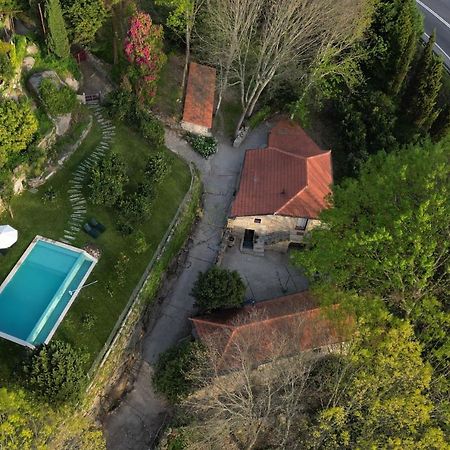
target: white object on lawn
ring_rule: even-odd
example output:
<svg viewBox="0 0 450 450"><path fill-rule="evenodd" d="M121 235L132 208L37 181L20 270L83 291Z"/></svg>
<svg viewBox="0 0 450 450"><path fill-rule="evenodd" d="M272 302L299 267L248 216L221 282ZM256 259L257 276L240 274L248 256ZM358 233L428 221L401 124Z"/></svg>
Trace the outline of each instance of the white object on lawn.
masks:
<svg viewBox="0 0 450 450"><path fill-rule="evenodd" d="M15 243L17 242L18 238L18 231L9 225L3 225L1 226L0 227L0 249L5 249L10 247Z"/></svg>

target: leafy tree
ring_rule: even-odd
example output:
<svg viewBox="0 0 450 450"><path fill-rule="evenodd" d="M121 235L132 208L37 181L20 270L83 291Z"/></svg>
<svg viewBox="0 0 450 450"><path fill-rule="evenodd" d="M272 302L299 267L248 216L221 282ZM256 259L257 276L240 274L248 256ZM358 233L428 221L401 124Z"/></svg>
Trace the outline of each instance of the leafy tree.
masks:
<svg viewBox="0 0 450 450"><path fill-rule="evenodd" d="M91 43L95 38L97 31L101 28L107 17L107 12L103 0L63 0L61 1L64 16L72 42L85 45Z"/></svg>
<svg viewBox="0 0 450 450"><path fill-rule="evenodd" d="M17 102L11 99L0 99L0 166L4 165L12 155L16 154L27 148L38 128L38 123L36 118L32 111L29 103L25 101L21 101Z"/></svg>
<svg viewBox="0 0 450 450"><path fill-rule="evenodd" d="M130 193L125 194L120 200L117 205L120 211L121 216L125 219L134 222L138 222L143 220L149 217L151 210L152 203L152 199L148 191L137 190L137 191Z"/></svg>
<svg viewBox="0 0 450 450"><path fill-rule="evenodd" d="M318 273L338 286L376 294L388 299L389 303L407 315L411 313L416 303L426 295L442 295L445 290L446 266L448 262L448 219L450 208L448 189L449 171L447 157L448 139L438 144L427 142L422 146L411 147L388 155L381 153L371 158L362 168L358 179L348 179L340 186L335 186L332 201L333 207L323 212L321 219L325 226L311 231L309 251L296 253L293 259L311 275Z"/></svg>
<svg viewBox="0 0 450 450"><path fill-rule="evenodd" d="M165 132L163 124L157 119L148 115L144 114L140 120L140 129L142 133L145 138L150 140L153 144L157 146L161 146L164 144Z"/></svg>
<svg viewBox="0 0 450 450"><path fill-rule="evenodd" d="M183 33L184 35L186 49L185 50L185 61L182 80L182 91L184 90L191 50L191 43L192 33L195 25L196 19L200 12L206 0L157 0L156 4L170 8L170 12L166 24L177 33Z"/></svg>
<svg viewBox="0 0 450 450"><path fill-rule="evenodd" d="M13 391L3 387L0 391L0 448L11 450L23 450L44 449L49 438L54 429L54 426L51 411L43 404L38 404L27 397L25 393L21 390Z"/></svg>
<svg viewBox="0 0 450 450"><path fill-rule="evenodd" d="M310 434L307 444L308 448L338 449L349 448L369 448L436 449L449 448L441 429L435 426L432 420L433 406L427 395L431 380L431 367L421 360L421 346L415 341L411 326L405 322L389 326L384 322L374 327L366 326L361 329L349 354L349 365L334 377L340 385L334 391L328 406L318 414L317 424L310 429Z"/></svg>
<svg viewBox="0 0 450 450"><path fill-rule="evenodd" d="M136 95L140 104L151 104L155 97L158 77L160 71L166 60L166 56L163 52L163 27L153 24L151 17L147 14L143 12L138 12L131 17L128 33L124 44L124 50L126 58L132 64L129 74L133 84Z"/></svg>
<svg viewBox="0 0 450 450"><path fill-rule="evenodd" d="M209 312L223 308L228 308L239 307L243 305L246 287L237 271L230 271L214 265L212 268L205 272L200 272L198 278L195 283L191 294L196 298L196 304L202 312Z"/></svg>
<svg viewBox="0 0 450 450"><path fill-rule="evenodd" d="M193 381L190 377L190 372L197 364L201 351L201 346L196 342L182 342L184 343L172 347L160 355L155 370L152 381L157 391L162 393L172 402L177 403L188 395L193 389Z"/></svg>
<svg viewBox="0 0 450 450"><path fill-rule="evenodd" d="M46 0L45 7L45 14L48 28L47 43L48 50L56 56L60 58L68 58L70 54L70 50L66 27L64 21L61 6L58 0Z"/></svg>
<svg viewBox="0 0 450 450"><path fill-rule="evenodd" d="M432 388L438 414L444 424L450 416L450 403L444 399L449 397L450 387L447 370L449 364L450 332L450 315L446 307L446 295L449 285L449 223L450 205L448 187L449 170L448 161L449 137L436 144L427 141L421 146L412 146L388 155L381 153L371 158L363 165L358 179L347 180L340 186L335 186L332 201L333 207L322 214L323 226L311 232L308 250L293 255L294 262L305 268L308 274L337 287L362 293L380 296L397 316L409 318L415 327L418 340L423 344L425 358L435 367Z"/></svg>
<svg viewBox="0 0 450 450"><path fill-rule="evenodd" d="M160 183L167 175L170 169L168 159L166 155L162 152L158 152L151 155L148 159L145 168L145 175L151 180L155 183Z"/></svg>
<svg viewBox="0 0 450 450"><path fill-rule="evenodd" d="M79 398L86 380L86 376L84 370L84 366L88 360L88 355L79 351L74 349L70 344L60 341L53 341L49 343L51 344L40 346L23 366L23 383L29 390L50 404L57 405L74 402Z"/></svg>
<svg viewBox="0 0 450 450"><path fill-rule="evenodd" d="M435 34L433 33L430 37L417 64L416 70L409 84L404 100L409 119L420 132L427 133L440 112L435 108L442 84L442 76L443 66L442 62L434 53Z"/></svg>
<svg viewBox="0 0 450 450"><path fill-rule="evenodd" d="M97 165L93 167L90 173L90 182L89 186L90 192L89 198L94 205L98 205L113 206L121 199L124 191L124 186L128 181L125 164L117 153L108 153Z"/></svg>
<svg viewBox="0 0 450 450"><path fill-rule="evenodd" d="M57 86L54 81L48 78L43 78L39 87L39 94L47 111L51 116L55 116L69 113L73 111L77 103L76 92L67 86Z"/></svg>

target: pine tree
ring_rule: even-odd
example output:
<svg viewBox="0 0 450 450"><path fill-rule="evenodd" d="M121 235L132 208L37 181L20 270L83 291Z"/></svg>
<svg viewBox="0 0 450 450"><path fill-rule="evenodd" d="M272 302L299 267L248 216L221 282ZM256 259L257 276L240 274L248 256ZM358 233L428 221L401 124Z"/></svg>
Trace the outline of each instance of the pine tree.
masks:
<svg viewBox="0 0 450 450"><path fill-rule="evenodd" d="M403 86L414 57L421 32L421 28L418 24L418 15L415 3L411 0L405 0L401 5L395 25L395 40L392 44L393 49L391 61L392 73L392 78L389 84L390 93L395 96L399 94Z"/></svg>
<svg viewBox="0 0 450 450"><path fill-rule="evenodd" d="M439 112L436 107L438 97L442 84L442 72L443 68L442 61L434 53L433 49L435 41L435 34L433 32L424 48L423 52L416 65L416 70L411 79L404 98L404 102L409 120L421 133L428 133Z"/></svg>
<svg viewBox="0 0 450 450"><path fill-rule="evenodd" d="M47 40L47 46L49 51L60 58L68 58L70 53L70 48L66 29L59 0L46 0L46 6L45 10L48 29Z"/></svg>
<svg viewBox="0 0 450 450"><path fill-rule="evenodd" d="M450 106L446 105L439 113L431 128L430 133L434 142L436 142L450 134Z"/></svg>

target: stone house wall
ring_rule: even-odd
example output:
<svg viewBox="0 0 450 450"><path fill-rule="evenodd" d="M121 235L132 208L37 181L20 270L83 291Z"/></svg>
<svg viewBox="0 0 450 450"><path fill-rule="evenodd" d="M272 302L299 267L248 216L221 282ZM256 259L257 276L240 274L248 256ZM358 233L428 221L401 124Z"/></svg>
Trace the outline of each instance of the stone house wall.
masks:
<svg viewBox="0 0 450 450"><path fill-rule="evenodd" d="M260 215L258 216L241 216L234 218L229 218L227 225L228 228L237 241L237 245L241 245L244 235L246 229L254 230L259 240L263 239L265 248L273 250L286 251L290 243L301 243L305 234L321 223L316 219L309 219L305 230L296 229L299 218L277 215Z"/></svg>
<svg viewBox="0 0 450 450"><path fill-rule="evenodd" d="M181 123L181 127L185 130L189 132L194 134L208 137L212 136L211 130L206 127L196 124L194 124L189 122L183 121Z"/></svg>

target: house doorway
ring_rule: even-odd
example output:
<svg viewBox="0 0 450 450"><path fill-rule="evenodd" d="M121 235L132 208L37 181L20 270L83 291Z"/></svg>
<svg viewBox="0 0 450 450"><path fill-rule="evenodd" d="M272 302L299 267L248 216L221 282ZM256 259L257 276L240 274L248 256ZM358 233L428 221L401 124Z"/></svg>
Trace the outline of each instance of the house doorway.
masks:
<svg viewBox="0 0 450 450"><path fill-rule="evenodd" d="M243 244L243 248L253 250L254 240L255 231L250 229L245 229L244 234Z"/></svg>

